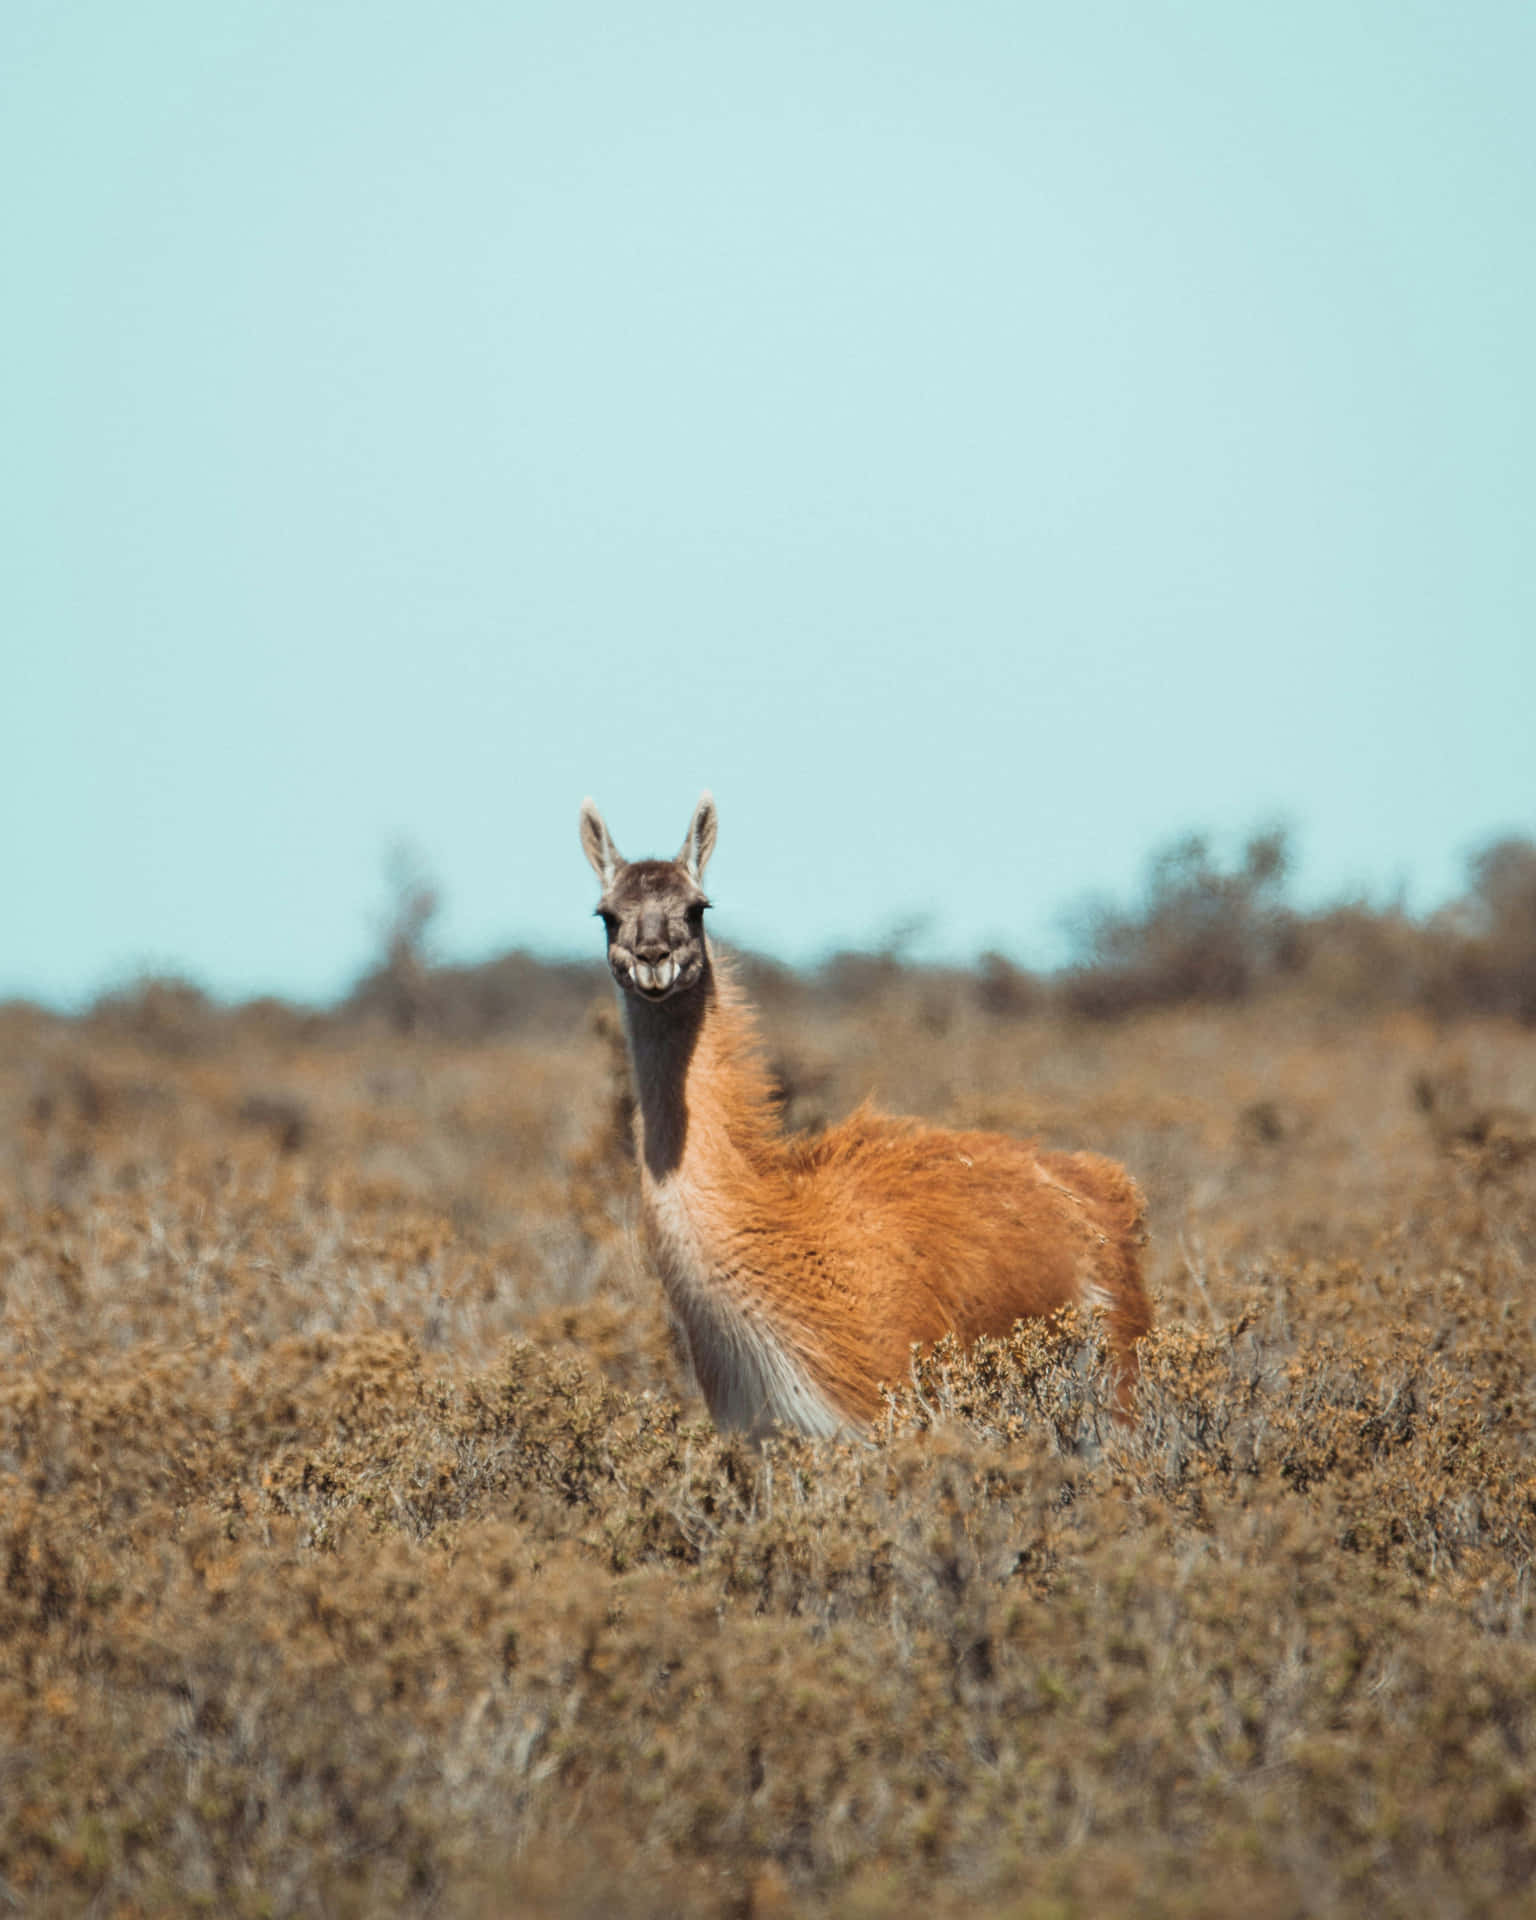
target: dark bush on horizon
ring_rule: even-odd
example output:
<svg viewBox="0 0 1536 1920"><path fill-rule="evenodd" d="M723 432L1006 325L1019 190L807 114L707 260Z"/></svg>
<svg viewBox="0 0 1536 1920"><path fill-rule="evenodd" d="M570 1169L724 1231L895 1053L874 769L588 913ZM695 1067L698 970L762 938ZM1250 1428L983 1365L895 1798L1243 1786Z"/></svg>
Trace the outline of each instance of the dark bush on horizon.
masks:
<svg viewBox="0 0 1536 1920"><path fill-rule="evenodd" d="M1509 836L1482 848L1469 862L1470 891L1430 925L1432 948L1424 999L1437 1014L1475 1012L1510 1016L1526 1024L1536 1024L1536 842Z"/></svg>
<svg viewBox="0 0 1536 1920"><path fill-rule="evenodd" d="M598 963L549 960L516 949L479 964L427 966L405 974L388 962L364 975L339 1009L344 1016L383 1019L398 1032L425 1032L442 1039L472 1040L494 1032L522 1031L541 1026L554 1033L580 1020L607 975Z"/></svg>
<svg viewBox="0 0 1536 1920"><path fill-rule="evenodd" d="M1536 1024L1536 841L1512 836L1495 841L1470 856L1467 893L1424 922L1413 919L1399 903L1380 906L1357 900L1302 913L1284 898L1291 853L1282 830L1252 836L1236 866L1223 871L1204 835L1190 835L1153 855L1140 904L1129 910L1092 902L1076 915L1077 962L1060 980L1064 1003L1083 1018L1112 1019L1151 1007L1236 1003L1285 982L1301 986L1321 1003L1348 1007L1418 1006L1441 1018L1488 1013Z"/></svg>
<svg viewBox="0 0 1536 1920"><path fill-rule="evenodd" d="M604 974L599 963L545 960L515 948L478 964L434 964L429 933L441 905L441 891L416 853L406 846L396 846L385 865L390 901L380 921L380 957L356 983L337 1011L344 1017L382 1020L401 1034L423 1031L439 1038L471 1040L495 1031L517 1031L543 1025L556 1032L579 1019Z"/></svg>
<svg viewBox="0 0 1536 1920"><path fill-rule="evenodd" d="M1236 867L1226 872L1218 865L1205 834L1190 834L1153 855L1141 903L1128 912L1098 900L1078 910L1074 932L1080 958L1062 982L1066 1004L1075 1012L1093 1018L1112 1018L1144 1008L1197 1002L1228 1003L1244 1000L1263 982L1297 970L1302 954L1298 917L1282 898L1291 857L1284 830L1274 829L1251 836Z"/></svg>
<svg viewBox="0 0 1536 1920"><path fill-rule="evenodd" d="M221 1023L221 1009L197 984L172 974L149 974L99 996L88 1015L93 1024L162 1055L185 1056L201 1053L215 1040Z"/></svg>

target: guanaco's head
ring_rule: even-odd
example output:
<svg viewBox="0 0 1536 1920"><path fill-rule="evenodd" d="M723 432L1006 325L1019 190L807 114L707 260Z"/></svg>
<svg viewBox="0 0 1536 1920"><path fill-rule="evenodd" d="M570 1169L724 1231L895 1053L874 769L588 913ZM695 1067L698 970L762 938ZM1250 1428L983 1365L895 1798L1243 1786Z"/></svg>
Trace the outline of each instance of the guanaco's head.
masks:
<svg viewBox="0 0 1536 1920"><path fill-rule="evenodd" d="M701 880L716 841L717 817L713 797L706 791L696 807L683 847L673 861L645 859L627 863L620 855L593 800L583 801L580 817L581 843L603 889L596 912L606 924L608 963L621 990L654 1003L697 986L707 967L702 915L709 904Z"/></svg>

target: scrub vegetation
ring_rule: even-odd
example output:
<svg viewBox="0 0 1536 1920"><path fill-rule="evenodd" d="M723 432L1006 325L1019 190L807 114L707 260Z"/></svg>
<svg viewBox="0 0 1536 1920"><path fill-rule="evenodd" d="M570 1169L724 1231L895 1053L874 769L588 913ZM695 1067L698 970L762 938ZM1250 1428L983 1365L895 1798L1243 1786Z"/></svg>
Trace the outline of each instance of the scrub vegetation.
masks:
<svg viewBox="0 0 1536 1920"><path fill-rule="evenodd" d="M788 1125L813 1130L872 1092L889 1108L1111 1153L1148 1192L1156 1331L1144 1345L1137 1425L1117 1427L1098 1324L1070 1316L977 1349L917 1356L867 1445L717 1435L685 1374L637 1242L625 1072L602 970L517 959L449 973L426 964L420 910L344 1009L219 1008L185 985L148 984L74 1019L0 1008L0 1913L878 1915L1536 1913L1536 853L1510 842L1473 871L1467 902L1430 927L1365 907L1303 917L1283 905L1283 844L1256 842L1229 873L1195 842L1165 860L1134 910L1086 916L1082 966L1046 982L992 958L971 973L850 955L809 977L751 966Z"/></svg>

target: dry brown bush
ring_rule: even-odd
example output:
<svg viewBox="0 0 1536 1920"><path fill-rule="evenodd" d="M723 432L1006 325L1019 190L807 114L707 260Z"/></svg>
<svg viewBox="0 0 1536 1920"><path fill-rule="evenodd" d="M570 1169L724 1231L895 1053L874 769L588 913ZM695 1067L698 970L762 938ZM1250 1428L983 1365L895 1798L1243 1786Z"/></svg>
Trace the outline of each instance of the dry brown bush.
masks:
<svg viewBox="0 0 1536 1920"><path fill-rule="evenodd" d="M1465 893L1427 921L1414 919L1399 904L1377 905L1358 900L1302 911L1285 897L1292 856L1285 832L1271 829L1251 837L1236 864L1223 868L1205 835L1189 835L1153 855L1139 899L1128 907L1090 900L1071 919L1077 961L1058 982L1064 1004L1084 1018L1111 1019L1150 1007L1233 1003L1302 982L1308 998L1347 1008L1421 1007L1445 1018L1495 1013L1536 1025L1536 842L1512 837L1488 844L1469 858Z"/></svg>
<svg viewBox="0 0 1536 1920"><path fill-rule="evenodd" d="M1298 956L1296 918L1282 899L1290 858L1285 833L1276 830L1252 836L1238 866L1224 873L1204 835L1191 834L1156 853L1150 862L1142 901L1129 912L1100 901L1079 909L1075 931L1081 959L1065 980L1064 993L1072 1010L1094 1018L1117 1017L1141 1008L1199 1002L1222 1004L1242 1000L1277 974L1292 969Z"/></svg>
<svg viewBox="0 0 1536 1920"><path fill-rule="evenodd" d="M978 1349L919 1356L869 1444L745 1443L713 1432L690 1388L635 1243L621 1066L606 1016L464 1044L423 1027L228 1016L215 1043L166 1046L164 1023L0 1013L0 1908L33 1914L1054 1914L1530 1913L1536 1864L1536 1157L1508 1147L1536 1106L1536 1034L1510 1017L1447 1022L1288 997L1142 1013L1105 1027L893 970L855 1004L795 982L769 1001L767 1037L798 1124L874 1091L891 1106L1118 1153L1149 1189L1160 1328L1146 1349L1137 1427L1116 1427L1095 1324L1069 1316Z"/></svg>

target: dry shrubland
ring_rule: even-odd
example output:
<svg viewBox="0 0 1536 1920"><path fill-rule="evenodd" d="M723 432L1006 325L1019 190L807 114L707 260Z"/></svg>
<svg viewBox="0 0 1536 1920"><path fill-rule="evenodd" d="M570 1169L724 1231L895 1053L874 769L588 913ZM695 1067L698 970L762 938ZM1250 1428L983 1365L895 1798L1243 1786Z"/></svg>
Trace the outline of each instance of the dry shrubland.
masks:
<svg viewBox="0 0 1536 1920"><path fill-rule="evenodd" d="M0 1010L0 1912L403 1914L1475 1914L1536 1911L1536 1034L1514 1005L1458 1017L1325 995L1296 968L1264 995L1161 1007L1141 994L1109 1024L998 973L956 979L883 964L851 993L760 975L788 1123L814 1128L871 1090L889 1107L1116 1153L1148 1190L1158 1331L1146 1345L1137 1426L1116 1427L1095 1324L1069 1317L975 1352L922 1355L868 1445L721 1438L690 1387L638 1249L613 1018L589 974L570 969L514 1024L399 1017L387 995L332 1020L269 1004L227 1014L186 991L124 997L79 1021Z"/></svg>

